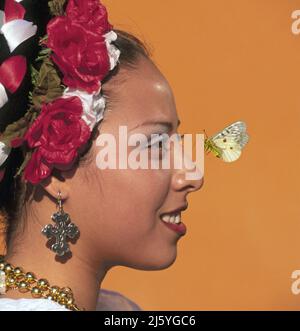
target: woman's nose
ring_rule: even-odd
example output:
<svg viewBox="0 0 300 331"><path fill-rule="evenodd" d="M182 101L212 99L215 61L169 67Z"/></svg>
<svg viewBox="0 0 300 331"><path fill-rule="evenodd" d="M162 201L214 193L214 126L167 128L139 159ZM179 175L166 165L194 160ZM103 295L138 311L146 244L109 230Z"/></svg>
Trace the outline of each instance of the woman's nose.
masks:
<svg viewBox="0 0 300 331"><path fill-rule="evenodd" d="M187 171L185 170L180 170L176 172L175 172L172 179L172 186L174 190L179 191L193 192L199 190L200 190L204 183L204 176L200 173L199 169L196 173L195 171L190 175L192 176L187 176Z"/></svg>
<svg viewBox="0 0 300 331"><path fill-rule="evenodd" d="M200 190L204 183L204 161L198 165L191 158L188 154L183 154L179 153L175 153L175 157L183 157L182 168L177 170L174 169L173 180L173 189L177 191L184 191L191 192Z"/></svg>

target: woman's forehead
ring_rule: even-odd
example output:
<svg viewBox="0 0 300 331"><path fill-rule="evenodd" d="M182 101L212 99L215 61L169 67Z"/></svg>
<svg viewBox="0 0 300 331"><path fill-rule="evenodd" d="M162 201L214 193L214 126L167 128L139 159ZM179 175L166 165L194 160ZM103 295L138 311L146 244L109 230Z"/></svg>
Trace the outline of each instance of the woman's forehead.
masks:
<svg viewBox="0 0 300 331"><path fill-rule="evenodd" d="M129 70L123 75L126 75L126 79L124 78L122 86L117 92L116 98L117 100L110 114L113 117L117 116L125 121L130 122L130 125L137 125L141 120L146 121L165 121L172 122L176 124L178 120L175 101L173 92L168 82L161 72L149 61L143 61L136 70Z"/></svg>

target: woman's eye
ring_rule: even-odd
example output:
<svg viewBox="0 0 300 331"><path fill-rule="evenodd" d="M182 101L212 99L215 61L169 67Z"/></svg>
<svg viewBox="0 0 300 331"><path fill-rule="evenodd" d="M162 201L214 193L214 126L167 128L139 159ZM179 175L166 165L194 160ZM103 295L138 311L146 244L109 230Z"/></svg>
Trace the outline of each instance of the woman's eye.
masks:
<svg viewBox="0 0 300 331"><path fill-rule="evenodd" d="M151 143L151 140L148 146L149 149L153 148L157 148L161 149L165 147L164 141L163 140L159 140L153 143Z"/></svg>
<svg viewBox="0 0 300 331"><path fill-rule="evenodd" d="M154 138L154 140L149 139L147 147L150 148L153 146L156 148L163 148L168 149L169 147L169 136L165 135L161 135L161 136ZM176 139L171 139L172 141L176 140L182 144L185 134L176 134Z"/></svg>
<svg viewBox="0 0 300 331"><path fill-rule="evenodd" d="M151 149L155 150L159 150L158 154L153 153L151 156L155 157L164 158L167 152L169 151L170 147L170 138L167 134L163 134L161 135L157 135L157 136L153 138L148 140L147 148L148 148L150 153ZM176 139L171 139L172 141L176 140L181 144L182 144L184 136L184 134L176 134Z"/></svg>
<svg viewBox="0 0 300 331"><path fill-rule="evenodd" d="M156 137L152 140L150 139L147 146L150 152L151 149L156 150L158 149L159 151L158 157L163 158L164 154L168 149L168 136L164 135L161 135ZM158 154L154 154L154 158L156 155Z"/></svg>

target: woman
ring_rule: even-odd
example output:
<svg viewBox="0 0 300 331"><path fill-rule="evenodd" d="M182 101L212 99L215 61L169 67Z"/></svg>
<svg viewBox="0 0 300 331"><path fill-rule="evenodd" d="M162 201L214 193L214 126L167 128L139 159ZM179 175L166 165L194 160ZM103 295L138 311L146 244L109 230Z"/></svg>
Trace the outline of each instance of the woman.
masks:
<svg viewBox="0 0 300 331"><path fill-rule="evenodd" d="M154 143L150 135L177 134L179 120L173 94L168 82L152 61L146 47L135 37L123 31L113 30L107 19L105 7L96 0L42 1L25 1L18 3L13 0L6 0L4 24L15 18L10 11L20 14L25 9L22 19L30 23L28 38L20 43L12 52L8 33L1 40L1 64L13 55L26 57L27 65L31 64L31 83L27 73L22 76L22 58L15 58L16 75L22 80L17 89L8 89L6 79L0 78L9 98L0 113L2 152L0 204L7 226L6 236L7 244L6 256L0 267L2 271L2 295L0 299L0 310L137 310L142 309L120 294L99 288L108 271L115 266L124 266L141 270L162 270L172 265L176 258L177 243L184 232L184 226L180 221L180 213L187 208L187 194L201 188L204 179L191 180L185 175L192 169L150 169L114 168L100 169L103 147L99 137L106 134L115 137L117 152L124 139L119 127L127 127L128 136L136 134L148 137L149 143L143 146L151 161L161 161L167 149L163 140ZM175 148L170 152L173 159L177 158L179 151ZM128 157L133 148L129 146L124 156ZM28 96L32 106L28 112ZM43 37L48 35L37 43L37 37ZM158 152L152 160L153 150ZM118 162L121 157L115 153Z"/></svg>

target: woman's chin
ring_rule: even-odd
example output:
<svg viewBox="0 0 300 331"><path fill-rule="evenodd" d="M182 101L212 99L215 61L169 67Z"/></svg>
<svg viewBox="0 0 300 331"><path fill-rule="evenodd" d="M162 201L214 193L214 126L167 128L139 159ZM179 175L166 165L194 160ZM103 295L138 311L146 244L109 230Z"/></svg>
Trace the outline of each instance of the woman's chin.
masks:
<svg viewBox="0 0 300 331"><path fill-rule="evenodd" d="M174 250L168 252L168 254L161 254L158 256L153 257L150 259L145 259L142 264L137 264L133 267L136 269L146 271L157 271L166 269L170 267L175 263L177 256L177 250L175 245L173 249Z"/></svg>

